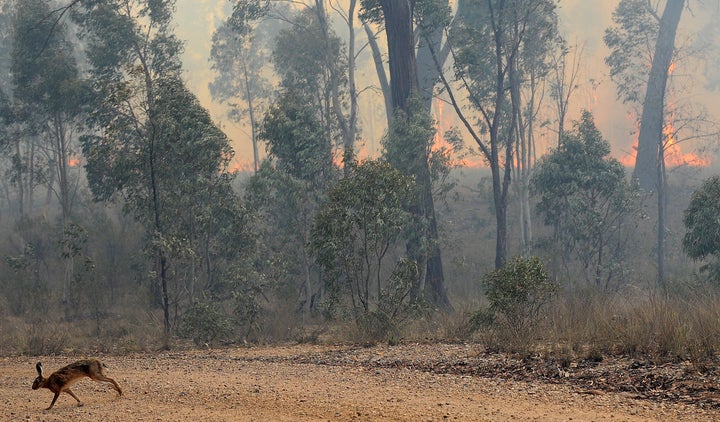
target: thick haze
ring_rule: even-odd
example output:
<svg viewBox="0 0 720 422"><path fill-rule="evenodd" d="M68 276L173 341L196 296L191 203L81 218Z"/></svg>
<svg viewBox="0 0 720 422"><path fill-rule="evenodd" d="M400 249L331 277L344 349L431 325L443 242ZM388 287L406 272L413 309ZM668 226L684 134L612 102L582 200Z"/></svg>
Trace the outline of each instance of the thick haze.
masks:
<svg viewBox="0 0 720 422"><path fill-rule="evenodd" d="M632 148L637 135L633 133L635 126L635 116L632 107L616 100L615 84L610 80L608 67L604 64L604 57L609 53L603 42L604 30L612 24L612 12L620 0L562 0L560 4L559 13L561 28L569 45L584 45L581 73L578 79L579 86L571 101L568 123L579 116L581 109L589 109L595 116L597 125L607 140L611 141L614 156L630 166L634 162ZM210 66L209 57L212 35L215 29L231 10L231 2L227 0L178 0L176 18L178 36L186 41L186 51L184 57L186 76L190 87L199 97L204 106L210 110L214 119L218 121L231 139L236 150L236 168L249 168L252 157L250 137L246 130L225 118L225 107L212 101L207 87L213 76ZM716 92L706 92L707 79L702 75L691 75L689 68L703 69L701 64L688 62L678 64L674 74L682 88L683 95L692 96L692 100L704 104L715 118L716 113L712 113ZM365 146L364 155L373 154L377 151L378 140L384 129L384 114L368 113L372 105L382 103L382 98L370 91L364 91L360 106L365 109L361 124ZM690 38L687 28L696 30L705 26L702 18L715 15L717 6L706 6L708 10L684 12L677 38L676 45L687 43ZM358 88L375 83L373 68L365 69L359 68L358 73ZM542 151L555 143L554 133L540 133L538 139L538 149ZM692 152L696 145L689 143L682 145L684 154ZM454 124L452 116L443 116L444 126ZM360 27L357 32L359 40L365 35ZM343 36L345 28L337 28L338 35ZM716 36L713 32L709 37L713 41ZM669 97L670 102L674 101L672 92ZM448 109L442 114L451 114Z"/></svg>

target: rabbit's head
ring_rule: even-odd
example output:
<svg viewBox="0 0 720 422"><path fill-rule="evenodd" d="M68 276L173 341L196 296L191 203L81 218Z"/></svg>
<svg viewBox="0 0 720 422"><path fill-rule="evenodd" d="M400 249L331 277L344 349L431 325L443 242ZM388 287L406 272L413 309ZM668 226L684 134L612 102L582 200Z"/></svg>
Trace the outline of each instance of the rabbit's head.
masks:
<svg viewBox="0 0 720 422"><path fill-rule="evenodd" d="M43 376L43 369L42 365L39 361L36 365L36 368L38 373L38 377L33 381L32 388L34 390L36 390L41 387L41 386L45 380Z"/></svg>

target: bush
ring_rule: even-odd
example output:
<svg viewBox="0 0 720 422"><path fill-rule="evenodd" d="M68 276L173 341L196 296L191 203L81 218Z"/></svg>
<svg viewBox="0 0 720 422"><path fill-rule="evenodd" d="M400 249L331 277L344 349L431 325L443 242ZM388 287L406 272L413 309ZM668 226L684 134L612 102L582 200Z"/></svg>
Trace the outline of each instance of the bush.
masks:
<svg viewBox="0 0 720 422"><path fill-rule="evenodd" d="M214 305L207 303L200 302L190 306L183 318L179 335L184 338L191 338L196 345L214 344L219 341L228 340L233 332L232 322L226 317Z"/></svg>
<svg viewBox="0 0 720 422"><path fill-rule="evenodd" d="M536 257L526 258L518 257L502 268L494 271L486 275L482 280L490 306L485 309L481 309L471 316L469 323L469 328L474 331L485 327L493 327L506 330L513 339L525 338L531 328L537 324L541 308L545 305L558 290L558 284L549 280L541 261Z"/></svg>
<svg viewBox="0 0 720 422"><path fill-rule="evenodd" d="M684 212L684 217L683 221L687 231L683 238L683 249L692 259L710 259L700 270L707 273L711 280L720 280L720 223L717 216L720 211L720 176L714 176L704 181L703 185L693 193L688 207Z"/></svg>
<svg viewBox="0 0 720 422"><path fill-rule="evenodd" d="M391 344L396 343L401 336L402 326L412 319L420 316L428 312L429 304L421 297L414 297L412 293L414 282L419 277L417 264L413 261L408 259L401 259L397 264L385 287L381 289L380 296L376 310L371 310L357 314L355 318L359 336L362 341L386 341Z"/></svg>
<svg viewBox="0 0 720 422"><path fill-rule="evenodd" d="M62 353L68 341L67 331L54 324L49 324L43 321L36 321L31 324L28 330L23 352L26 354L34 356L47 355L57 355Z"/></svg>

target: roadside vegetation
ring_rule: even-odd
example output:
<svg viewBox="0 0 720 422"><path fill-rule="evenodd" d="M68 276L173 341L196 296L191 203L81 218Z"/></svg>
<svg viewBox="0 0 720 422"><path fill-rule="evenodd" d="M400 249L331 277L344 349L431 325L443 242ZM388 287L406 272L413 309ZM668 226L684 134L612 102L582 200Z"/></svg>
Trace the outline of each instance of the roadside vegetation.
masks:
<svg viewBox="0 0 720 422"><path fill-rule="evenodd" d="M9 63L0 83L0 355L58 355L70 352L124 353L198 347L231 347L280 342L378 344L425 342L473 343L481 350L597 361L615 354L657 360L703 362L720 356L720 182L711 166L667 166L661 153L655 176L638 179L615 158L591 111L579 110L579 119L564 122L577 75L567 62L571 50L558 31L557 0L465 2L454 11L443 1L417 1L414 11L393 9L387 1L347 2L343 15L352 35L344 36L321 0L298 10L282 2L238 1L213 38L212 64L217 76L209 91L247 131L254 148L252 172L235 170L231 141L184 83L181 55L184 44L173 33L173 1L67 1L52 9L46 0L0 1L0 63ZM387 126L378 158L357 158L364 136L358 122L359 98L371 92L382 95ZM354 18L363 20L366 69L376 66L378 86L357 87ZM464 127L440 134L430 112L438 97L453 108ZM652 19L658 13L634 13L650 3L624 0L613 19L620 27L630 19ZM684 121L696 140L715 139L709 119ZM535 139L541 127L557 135L557 144L536 152ZM682 134L677 130L660 134L659 153ZM542 84L551 87L553 107L539 105ZM378 50L377 30L393 32L386 49ZM467 157L481 157L483 168L464 166ZM616 30L614 42L641 35ZM382 53L390 55L393 66L385 70Z"/></svg>

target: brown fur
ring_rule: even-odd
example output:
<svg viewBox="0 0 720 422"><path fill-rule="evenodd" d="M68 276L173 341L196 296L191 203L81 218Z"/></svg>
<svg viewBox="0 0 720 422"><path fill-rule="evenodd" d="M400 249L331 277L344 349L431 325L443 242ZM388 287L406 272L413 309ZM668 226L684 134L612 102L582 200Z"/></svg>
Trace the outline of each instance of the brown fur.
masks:
<svg viewBox="0 0 720 422"><path fill-rule="evenodd" d="M42 365L39 361L36 365L38 376L34 381L32 385L32 389L47 388L55 394L50 406L45 410L50 410L53 406L61 393L65 392L71 396L78 402L78 406L84 405L70 389L71 385L84 377L88 377L97 382L110 382L121 397L122 391L118 383L104 374L103 370L104 364L100 361L96 359L87 359L77 361L58 370L51 374L48 378L44 378Z"/></svg>

